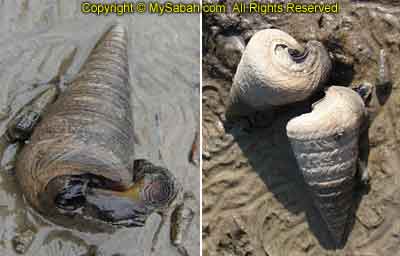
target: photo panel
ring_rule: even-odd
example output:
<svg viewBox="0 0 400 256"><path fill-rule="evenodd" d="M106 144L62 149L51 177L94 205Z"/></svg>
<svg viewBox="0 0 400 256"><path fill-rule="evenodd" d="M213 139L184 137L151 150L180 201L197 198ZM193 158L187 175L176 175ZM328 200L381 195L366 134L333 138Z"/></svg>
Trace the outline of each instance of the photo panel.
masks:
<svg viewBox="0 0 400 256"><path fill-rule="evenodd" d="M161 8L170 8L160 2L140 1L25 1L1 1L0 6L0 78L0 146L2 159L0 173L0 233L2 237L0 255L75 256L200 255L200 53L200 13L162 13Z"/></svg>
<svg viewBox="0 0 400 256"><path fill-rule="evenodd" d="M400 7L396 1L204 1L208 9L220 10L202 13L202 140L202 254L207 256L222 255L271 255L275 256L302 255L395 255L400 251L399 226L399 191L398 111L400 102L396 88L399 80L397 58L400 54Z"/></svg>

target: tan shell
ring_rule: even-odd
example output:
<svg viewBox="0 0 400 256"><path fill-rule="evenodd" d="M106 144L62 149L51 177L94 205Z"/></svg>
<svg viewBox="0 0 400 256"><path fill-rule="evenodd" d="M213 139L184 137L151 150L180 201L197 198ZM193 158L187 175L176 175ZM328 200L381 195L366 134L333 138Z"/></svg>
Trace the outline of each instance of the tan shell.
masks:
<svg viewBox="0 0 400 256"><path fill-rule="evenodd" d="M288 34L280 30L274 29L266 29L258 32L253 36L246 47L236 72L230 94L232 103L241 101L253 108L259 110L265 109L271 106L278 106L292 103L306 99L322 85L327 80L331 67L331 62L327 52L322 44L316 41L309 41L305 48L301 45L292 37ZM308 50L308 54L305 57L295 61L288 52L288 49L296 50L301 53Z"/></svg>
<svg viewBox="0 0 400 256"><path fill-rule="evenodd" d="M366 113L364 103L359 95L350 88L334 86L328 89L324 98L315 104L311 113L304 114L289 121L287 125L287 134L291 143L298 165L311 192L315 203L328 227L331 234L337 243L341 243L345 234L348 218L352 207L353 189L358 157L358 144L360 129Z"/></svg>

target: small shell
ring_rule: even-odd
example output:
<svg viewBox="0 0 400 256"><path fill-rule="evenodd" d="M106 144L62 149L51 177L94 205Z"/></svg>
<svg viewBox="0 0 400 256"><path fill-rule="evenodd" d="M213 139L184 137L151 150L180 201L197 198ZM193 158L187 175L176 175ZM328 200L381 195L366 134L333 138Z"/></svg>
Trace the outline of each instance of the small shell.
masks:
<svg viewBox="0 0 400 256"><path fill-rule="evenodd" d="M360 129L366 113L364 103L359 95L349 88L334 86L328 89L324 98L313 105L313 109L311 113L304 114L289 121L286 128L289 139L298 164L313 196L314 201L327 225L330 232L337 244L341 244L345 233L345 229L352 205L353 189L358 157L358 142Z"/></svg>
<svg viewBox="0 0 400 256"><path fill-rule="evenodd" d="M305 47L299 44L296 40L286 33L280 30L274 29L266 29L256 33L251 39L246 47L236 72L231 90L231 99L232 103L240 101L257 110L262 110L272 106L278 106L292 103L306 99L322 85L327 80L331 67L331 62L327 52L322 44L316 41L309 41Z"/></svg>
<svg viewBox="0 0 400 256"><path fill-rule="evenodd" d="M179 205L176 209L175 208L171 215L171 223L170 236L172 244L176 246L182 246L184 238L194 217L194 212L191 208L187 207L183 204Z"/></svg>

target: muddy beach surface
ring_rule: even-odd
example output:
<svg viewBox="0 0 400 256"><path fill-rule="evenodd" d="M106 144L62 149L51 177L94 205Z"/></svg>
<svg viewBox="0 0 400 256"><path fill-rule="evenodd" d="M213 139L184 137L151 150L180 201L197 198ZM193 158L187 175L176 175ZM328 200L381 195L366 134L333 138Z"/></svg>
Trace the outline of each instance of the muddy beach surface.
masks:
<svg viewBox="0 0 400 256"><path fill-rule="evenodd" d="M41 0L27 1L0 1L0 76L1 80L0 99L1 110L11 106L11 117L0 122L0 134L4 133L7 124L12 116L27 102L47 88L46 82L62 77L66 80L72 79L103 32L116 20L127 25L129 33L129 46L128 50L132 91L132 104L137 142L135 149L137 158L146 158L155 163L164 165L175 174L186 190L193 192L196 198L194 211L196 215L187 235L185 245L190 255L199 255L200 246L199 237L200 232L199 215L199 167L188 162L188 155L199 128L199 15L158 16L154 15L133 15L100 17L83 15L80 10L80 1L47 1ZM32 241L24 255L61 255L66 256L89 255L151 255L150 251L153 235L160 221L160 217L155 214L148 219L144 228L121 228L112 233L80 232L72 228L63 227L53 224L33 211L25 201L11 170L1 170L0 175L0 255L17 255L13 247L16 241L28 244ZM169 244L169 223L163 227L154 255L179 255L176 249Z"/></svg>
<svg viewBox="0 0 400 256"><path fill-rule="evenodd" d="M275 14L260 15L250 14L204 15L203 22L203 158L203 221L202 226L203 256L223 255L255 255L266 256L309 255L400 255L400 148L400 115L400 66L398 61L400 56L400 3L396 1L341 1L341 11L338 15L316 14ZM368 110L370 114L369 132L362 139L361 155L367 159L370 177L370 188L358 187L354 196L354 214L349 222L345 245L341 248L335 246L318 212L313 205L298 168L284 129L289 119L311 110L310 105L319 95L308 101L277 109L274 114L263 113L253 120L243 120L233 123L226 122L225 112L232 80L243 50L247 42L256 31L273 27L286 31L303 44L312 39L321 41L329 51L333 64L333 70L327 85L356 86L362 83L385 84L373 93ZM379 65L384 71L379 75Z"/></svg>

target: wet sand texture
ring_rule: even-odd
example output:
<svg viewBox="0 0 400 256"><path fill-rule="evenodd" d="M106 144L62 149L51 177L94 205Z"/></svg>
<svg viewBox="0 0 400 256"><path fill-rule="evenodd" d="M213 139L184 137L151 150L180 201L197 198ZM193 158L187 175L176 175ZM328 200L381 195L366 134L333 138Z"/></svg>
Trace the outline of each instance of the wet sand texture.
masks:
<svg viewBox="0 0 400 256"><path fill-rule="evenodd" d="M127 15L118 19L112 15L106 17L86 16L80 13L80 1L65 1L25 0L23 1L0 1L0 70L1 84L0 99L6 99L14 115L27 102L46 88L45 83L61 75L65 75L65 80L72 79L103 32L113 21L118 20L128 26L130 82L132 89L132 110L134 117L136 142L135 153L137 158L146 158L157 164L163 164L174 173L185 189L193 192L199 206L199 168L188 162L188 155L198 126L199 106L199 45L199 15L154 16L148 15ZM0 234L2 238L0 245L0 255L17 255L12 248L16 235L21 234L29 241L29 230L34 232L32 244L23 255L61 255L65 256L88 255L149 255L152 237L161 219L156 215L151 215L144 228L119 229L114 234L82 232L54 225L34 212L23 199L22 194L14 177L4 171L0 175ZM185 243L190 255L199 255L199 208L196 207L194 220ZM161 230L160 241L153 255L179 255L176 249L169 244L169 223ZM3 134L9 119L0 123L0 133ZM6 100L0 100L1 105Z"/></svg>
<svg viewBox="0 0 400 256"><path fill-rule="evenodd" d="M224 255L265 255L272 256L307 255L400 255L400 178L399 125L400 94L398 90L400 80L398 60L400 56L400 4L396 1L366 1L355 3L340 1L342 9L339 15L306 14L302 15L285 14L281 15L205 15L203 21L203 130L203 221L202 226L203 256ZM262 113L255 118L240 120L234 123L225 121L225 111L234 74L245 45L256 31L273 27L287 32L303 44L312 39L322 42L329 52L334 65L327 85L355 86L365 82L382 85L378 87L372 96L368 110L371 114L369 129L361 138L360 156L368 160L370 175L370 189L358 187L354 195L353 216L350 220L344 246L337 248L307 190L297 164L286 134L286 124L292 118L310 110L310 103L321 97L320 93L306 101ZM386 55L383 69L378 67L383 55Z"/></svg>

